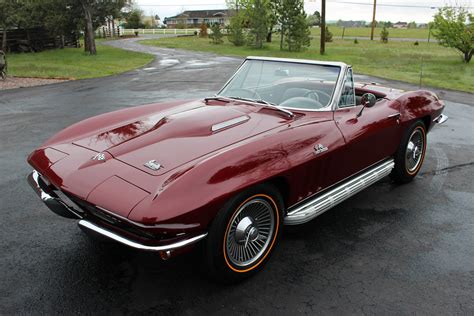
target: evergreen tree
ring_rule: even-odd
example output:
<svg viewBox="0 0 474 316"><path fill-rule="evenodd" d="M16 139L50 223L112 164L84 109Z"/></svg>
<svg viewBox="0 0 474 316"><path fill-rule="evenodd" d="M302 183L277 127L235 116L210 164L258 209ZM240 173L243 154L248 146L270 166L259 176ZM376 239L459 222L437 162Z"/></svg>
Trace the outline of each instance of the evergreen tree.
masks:
<svg viewBox="0 0 474 316"><path fill-rule="evenodd" d="M223 43L223 35L221 31L221 27L219 23L213 23L215 24L211 25L211 32L212 32L209 36L209 38L211 38L213 44L219 44Z"/></svg>
<svg viewBox="0 0 474 316"><path fill-rule="evenodd" d="M281 27L281 40L280 49L286 48L290 51L301 51L304 47L308 47L310 44L310 32L309 27L304 9L304 0L279 0L277 6L278 16Z"/></svg>
<svg viewBox="0 0 474 316"><path fill-rule="evenodd" d="M243 46L245 43L245 35L243 26L244 20L242 14L239 13L232 17L228 28L228 40L236 46Z"/></svg>
<svg viewBox="0 0 474 316"><path fill-rule="evenodd" d="M266 38L269 27L269 16L270 0L249 0L246 6L246 13L249 25L249 44L256 48L263 48L263 42Z"/></svg>

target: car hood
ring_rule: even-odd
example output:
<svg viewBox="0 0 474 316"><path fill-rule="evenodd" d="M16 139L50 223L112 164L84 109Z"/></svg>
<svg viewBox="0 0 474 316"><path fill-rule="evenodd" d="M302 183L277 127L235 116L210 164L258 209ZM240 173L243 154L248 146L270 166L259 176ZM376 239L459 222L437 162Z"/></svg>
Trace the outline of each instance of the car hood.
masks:
<svg viewBox="0 0 474 316"><path fill-rule="evenodd" d="M99 152L107 152L114 158L122 162L152 175L160 175L170 171L186 163L233 144L269 130L288 122L288 118L277 111L257 105L253 105L242 102L233 102L209 101L207 105L203 100L185 103L164 111L159 111L134 120L113 126L99 132L74 140L73 144ZM161 166L157 171L145 165L146 163L153 160Z"/></svg>

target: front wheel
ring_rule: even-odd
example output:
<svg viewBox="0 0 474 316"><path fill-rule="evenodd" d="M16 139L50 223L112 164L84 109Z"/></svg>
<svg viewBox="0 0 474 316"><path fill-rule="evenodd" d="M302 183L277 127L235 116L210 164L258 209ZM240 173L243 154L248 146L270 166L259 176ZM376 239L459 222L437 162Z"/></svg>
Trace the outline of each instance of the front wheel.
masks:
<svg viewBox="0 0 474 316"><path fill-rule="evenodd" d="M238 282L248 277L260 269L268 259L277 242L281 229L283 214L283 202L277 189L270 185L259 185L251 189L241 193L230 200L217 215L211 226L205 246L205 258L207 262L207 270L214 279L226 283Z"/></svg>
<svg viewBox="0 0 474 316"><path fill-rule="evenodd" d="M422 121L416 121L407 131L403 137L403 138L395 156L395 166L391 174L393 180L398 183L407 183L413 180L413 179L418 173L423 163L426 149L426 127Z"/></svg>

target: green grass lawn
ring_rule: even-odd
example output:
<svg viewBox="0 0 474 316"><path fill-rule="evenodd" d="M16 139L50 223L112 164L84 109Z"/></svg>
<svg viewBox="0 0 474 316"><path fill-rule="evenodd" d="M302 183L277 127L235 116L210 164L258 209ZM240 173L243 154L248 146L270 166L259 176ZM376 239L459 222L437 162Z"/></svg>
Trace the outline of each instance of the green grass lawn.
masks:
<svg viewBox="0 0 474 316"><path fill-rule="evenodd" d="M406 38L427 39L429 31L428 29L403 29L389 28L389 38ZM344 36L353 37L370 37L371 31L371 27L346 27L345 29ZM336 26L328 26L329 30L333 33L333 36L342 36L343 28ZM320 35L320 28L311 28L311 35L316 36ZM375 28L374 33L374 38L379 39L382 28Z"/></svg>
<svg viewBox="0 0 474 316"><path fill-rule="evenodd" d="M166 47L210 52L223 55L246 56L253 55L321 60L341 61L353 65L355 73L366 74L384 78L419 84L420 65L423 56L424 61L423 72L423 84L428 86L465 91L474 93L474 62L467 64L462 62L461 55L452 49L446 48L434 43L421 43L417 46L410 42L398 42L392 41L387 44L376 41L361 40L357 45L351 40L337 40L327 45L327 53L323 56L319 55L319 41L313 41L311 46L308 50L297 53L279 50L279 42L274 42L268 45L263 49L254 49L246 47L236 47L226 41L220 45L211 44L208 39L203 39L196 37L189 37L185 38L166 38L142 41L143 44Z"/></svg>
<svg viewBox="0 0 474 316"><path fill-rule="evenodd" d="M143 66L153 60L153 56L148 54L132 52L108 46L101 45L99 40L97 44L97 55L93 56L86 55L83 48L70 48L50 50L37 53L10 54L7 56L8 60L8 67L9 75L20 77L61 78L76 79L95 78L118 74L124 72Z"/></svg>

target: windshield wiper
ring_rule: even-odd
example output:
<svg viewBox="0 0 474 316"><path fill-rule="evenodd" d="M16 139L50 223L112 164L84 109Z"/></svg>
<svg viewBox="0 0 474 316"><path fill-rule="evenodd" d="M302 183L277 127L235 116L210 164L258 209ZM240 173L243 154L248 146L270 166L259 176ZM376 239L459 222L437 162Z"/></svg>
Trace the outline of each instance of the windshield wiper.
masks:
<svg viewBox="0 0 474 316"><path fill-rule="evenodd" d="M239 100L252 102L262 104L270 108L278 110L285 113L286 114L291 118L294 117L294 113L276 104L266 101L262 99L254 99L238 97L230 96L228 98Z"/></svg>
<svg viewBox="0 0 474 316"><path fill-rule="evenodd" d="M204 98L204 100L206 103L211 100L217 100L221 101L230 102L229 98L227 97L215 95L216 96L208 97Z"/></svg>

